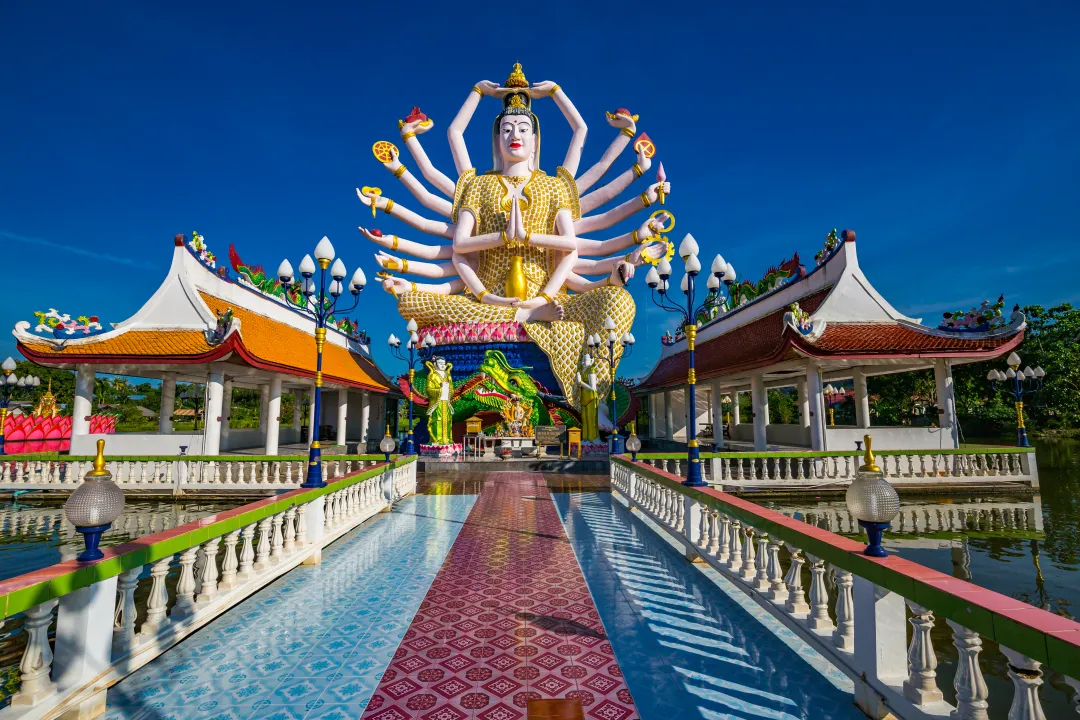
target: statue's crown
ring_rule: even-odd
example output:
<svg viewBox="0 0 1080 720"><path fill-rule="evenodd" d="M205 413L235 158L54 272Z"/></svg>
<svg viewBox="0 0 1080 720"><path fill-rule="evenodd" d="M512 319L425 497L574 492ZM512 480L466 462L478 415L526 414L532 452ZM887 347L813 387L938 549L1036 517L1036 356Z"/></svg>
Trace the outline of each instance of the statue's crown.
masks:
<svg viewBox="0 0 1080 720"><path fill-rule="evenodd" d="M516 94L511 95L507 104L507 108L518 108L527 109L527 105L522 95L514 93Z"/></svg>
<svg viewBox="0 0 1080 720"><path fill-rule="evenodd" d="M515 63L513 69L503 87L512 88L528 88L529 84L525 77L520 63Z"/></svg>

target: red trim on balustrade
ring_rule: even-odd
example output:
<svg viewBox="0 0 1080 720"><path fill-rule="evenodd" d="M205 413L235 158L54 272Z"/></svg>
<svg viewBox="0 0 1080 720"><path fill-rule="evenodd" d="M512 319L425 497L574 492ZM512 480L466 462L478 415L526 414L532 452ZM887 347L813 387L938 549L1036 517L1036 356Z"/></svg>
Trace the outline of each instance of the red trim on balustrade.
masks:
<svg viewBox="0 0 1080 720"><path fill-rule="evenodd" d="M760 506L747 500L707 487L700 487L695 490L769 522L784 526L843 551L859 555L863 560L884 566L895 572L937 589L944 593L957 596L964 601L1043 633L1050 634L1062 641L1080 648L1080 623L1033 606L1024 602L956 578L895 555L884 558L874 558L863 555L864 544ZM653 467L641 461L635 463L624 456L625 461L647 472L681 484L684 478Z"/></svg>

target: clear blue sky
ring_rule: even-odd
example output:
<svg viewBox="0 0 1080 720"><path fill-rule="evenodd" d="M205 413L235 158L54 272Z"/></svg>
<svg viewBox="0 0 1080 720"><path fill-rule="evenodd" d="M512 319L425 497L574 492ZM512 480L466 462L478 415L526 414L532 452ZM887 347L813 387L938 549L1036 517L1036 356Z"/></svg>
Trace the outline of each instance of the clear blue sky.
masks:
<svg viewBox="0 0 1080 720"><path fill-rule="evenodd" d="M246 260L274 268L284 255L296 261L327 234L351 270L359 262L374 276L373 249L355 228L372 220L353 194L357 185L379 185L398 201L420 207L370 155L374 140L397 138L396 123L416 103L438 123L424 142L437 166L452 171L444 130L475 81L503 81L516 60L532 81L552 80L563 86L591 126L583 168L592 164L614 136L602 113L623 105L642 116L638 127L653 137L674 187L669 207L678 215L677 237L692 230L707 256L719 251L749 278L798 251L808 264L831 227L857 229L862 266L879 290L901 310L935 323L943 310L1006 294L1007 302L1050 304L1080 300L1075 268L1080 260L1080 6L1075 2L1024 4L999 2L861 3L557 3L152 3L118 0L103 3L8 0L0 4L0 235L7 263L0 326L7 329L39 308L125 320L153 293L168 266L174 233L199 230L224 262L231 242ZM366 290L359 323L373 335L377 360L394 372L383 338L404 328L390 297L374 286ZM636 280L638 348L624 370L635 375L652 367L668 316L646 310L643 277ZM553 173L570 136L554 105L544 99L536 105L543 121L544 168ZM483 102L467 137L474 158L486 159L494 101ZM378 228L418 236L380 214ZM0 354L14 353L14 340L3 330Z"/></svg>

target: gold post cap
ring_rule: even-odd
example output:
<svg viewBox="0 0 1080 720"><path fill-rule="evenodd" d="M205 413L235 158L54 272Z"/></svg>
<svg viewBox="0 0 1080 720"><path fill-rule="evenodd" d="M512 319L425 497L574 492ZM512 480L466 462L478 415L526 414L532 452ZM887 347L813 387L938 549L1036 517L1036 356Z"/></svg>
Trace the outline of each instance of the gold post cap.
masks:
<svg viewBox="0 0 1080 720"><path fill-rule="evenodd" d="M874 455L872 451L872 439L871 435L867 434L864 437L865 450L864 455L864 463L859 469L860 471L871 472L882 472L881 468L877 466Z"/></svg>
<svg viewBox="0 0 1080 720"><path fill-rule="evenodd" d="M104 454L105 440L100 438L97 442L97 451L93 466L93 470L87 473L86 477L102 477L111 475L105 467L105 459Z"/></svg>

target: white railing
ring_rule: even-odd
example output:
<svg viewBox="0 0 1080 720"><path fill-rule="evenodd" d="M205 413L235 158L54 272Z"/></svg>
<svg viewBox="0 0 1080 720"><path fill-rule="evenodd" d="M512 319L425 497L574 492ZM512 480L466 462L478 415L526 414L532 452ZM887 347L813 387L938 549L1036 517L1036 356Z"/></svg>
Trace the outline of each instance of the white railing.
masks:
<svg viewBox="0 0 1080 720"><path fill-rule="evenodd" d="M1037 465L1034 452L1018 449L987 448L956 451L913 450L907 451L886 451L875 455L887 478L893 485L910 486L944 484L954 485L975 484L1014 484L1031 487L1038 487ZM763 452L759 453L702 453L702 467L709 484L742 487L784 488L815 487L832 484L847 485L853 480L860 464L859 456L851 452L835 453ZM687 462L686 457L674 457L666 453L661 457L641 453L638 458L654 467L685 477Z"/></svg>
<svg viewBox="0 0 1080 720"><path fill-rule="evenodd" d="M298 486L305 479L308 462L306 458L226 457L219 459L200 457L167 456L152 458L110 459L106 462L116 484L126 490L197 491L210 488L257 489L261 486L282 488ZM38 490L55 491L73 490L82 480L84 473L91 469L94 460L86 458L23 459L13 456L0 462L0 491ZM373 465L382 460L374 456L329 456L322 459L323 478L339 477Z"/></svg>
<svg viewBox="0 0 1080 720"><path fill-rule="evenodd" d="M395 463L333 480L327 487L314 490L297 490L262 500L131 543L106 549L104 560L88 564L71 561L0 583L0 624L21 625L24 646L19 667L20 684L8 707L0 709L0 720L50 718L70 713L79 717L94 717L104 709L106 688L155 658L199 628L296 566L320 562L322 548L416 489L416 458L404 458ZM146 581L150 585L143 609L136 606L137 589ZM180 571L175 589L166 584L166 578L175 567ZM55 641L50 643L49 630L55 621ZM92 577L81 571L85 568L95 569Z"/></svg>
<svg viewBox="0 0 1080 720"><path fill-rule="evenodd" d="M970 530L1003 532L1018 531L1042 532L1043 528L1041 500L1036 494L1033 500L1009 502L981 501L937 503L928 502L916 503L903 502L900 513L893 522L890 534L912 534L943 532L961 533ZM840 503L824 503L815 505L790 503L769 503L769 508L789 516L799 515L804 522L838 533L863 533L855 518Z"/></svg>
<svg viewBox="0 0 1080 720"><path fill-rule="evenodd" d="M712 489L685 488L677 477L616 457L611 461L611 486L623 496L631 510L639 511L681 542L688 558L707 562L854 680L856 704L872 718L936 718L987 719L990 707L1008 706L1009 719L1043 720L1039 688L1043 683L1043 665L1049 661L1056 670L1080 665L1080 644L1055 641L1055 655L1048 660L1049 634L1060 632L1080 633L1080 625L896 557L881 562L861 555L863 545ZM938 662L931 631L942 618L935 616L935 608L950 608L937 613L948 623L959 659L954 682L957 705L946 703L938 686L935 671ZM1013 686L1012 697L990 697L979 663L984 635L999 643ZM1010 620L1011 632L995 633L998 610L1025 607L1024 620ZM1080 692L1080 683L1066 675L1065 682ZM836 576L831 594L826 575L831 571ZM964 593L958 596L952 583L960 583ZM1012 637L1019 650L1004 645ZM907 587L906 594L896 593L896 587ZM911 642L907 642L907 625L911 626ZM865 578L874 573L876 583Z"/></svg>

